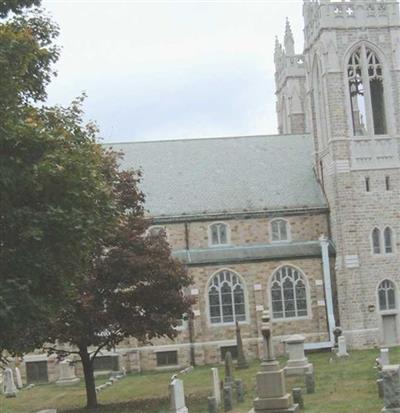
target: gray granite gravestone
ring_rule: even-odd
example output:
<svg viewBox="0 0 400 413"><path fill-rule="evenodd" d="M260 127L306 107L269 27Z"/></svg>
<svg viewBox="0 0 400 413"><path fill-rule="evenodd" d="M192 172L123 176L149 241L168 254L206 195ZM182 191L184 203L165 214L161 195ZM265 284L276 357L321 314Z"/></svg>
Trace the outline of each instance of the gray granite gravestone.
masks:
<svg viewBox="0 0 400 413"><path fill-rule="evenodd" d="M286 387L284 370L280 368L279 362L274 358L269 312L265 310L262 317L262 326L261 330L263 339L263 360L261 366L261 371L257 373L256 380L256 397L253 402L254 407L250 413L296 413L300 410L298 404L293 403L292 395L286 392Z"/></svg>
<svg viewBox="0 0 400 413"><path fill-rule="evenodd" d="M384 407L381 413L400 413L400 365L389 365L383 367L382 371L383 389L384 403Z"/></svg>

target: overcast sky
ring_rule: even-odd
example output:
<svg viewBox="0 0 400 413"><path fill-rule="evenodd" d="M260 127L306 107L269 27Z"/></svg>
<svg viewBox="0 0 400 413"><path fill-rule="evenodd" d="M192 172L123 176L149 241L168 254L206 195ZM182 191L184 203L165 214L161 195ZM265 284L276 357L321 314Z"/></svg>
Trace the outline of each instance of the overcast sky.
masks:
<svg viewBox="0 0 400 413"><path fill-rule="evenodd" d="M303 45L302 28L302 1L283 0L243 1L166 1L102 1L44 0L43 5L59 25L61 32L59 42L62 47L62 54L57 66L58 75L49 88L49 102L66 105L84 90L88 96L85 108L88 119L98 122L104 142L109 142L263 134L276 134L273 52L276 34L282 41L286 15L290 19L296 40L296 49L300 53Z"/></svg>

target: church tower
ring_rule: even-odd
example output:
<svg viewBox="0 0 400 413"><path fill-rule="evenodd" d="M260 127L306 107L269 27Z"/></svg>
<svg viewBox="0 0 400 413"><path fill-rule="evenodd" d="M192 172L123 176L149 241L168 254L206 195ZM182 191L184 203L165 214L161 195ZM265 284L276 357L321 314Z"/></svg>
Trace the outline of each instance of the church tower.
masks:
<svg viewBox="0 0 400 413"><path fill-rule="evenodd" d="M306 104L305 99L306 75L303 55L295 54L295 43L289 21L287 19L284 41L284 46L276 39L274 58L276 71L275 75L277 102L278 128L280 134L302 134L307 133L307 121L305 113Z"/></svg>
<svg viewBox="0 0 400 413"><path fill-rule="evenodd" d="M315 142L315 169L328 201L330 210L331 238L336 248L336 276L339 322L352 346L356 347L379 344L391 345L400 342L400 297L398 289L400 285L400 167L399 148L400 126L400 23L398 1L380 0L354 0L350 1L304 0L305 44L304 58L306 74L306 100L309 110L310 130Z"/></svg>

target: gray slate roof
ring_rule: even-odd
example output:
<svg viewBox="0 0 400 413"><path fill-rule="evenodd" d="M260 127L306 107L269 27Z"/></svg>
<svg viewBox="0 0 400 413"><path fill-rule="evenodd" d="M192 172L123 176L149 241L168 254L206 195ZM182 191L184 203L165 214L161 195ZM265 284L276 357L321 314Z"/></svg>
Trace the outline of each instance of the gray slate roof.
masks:
<svg viewBox="0 0 400 413"><path fill-rule="evenodd" d="M326 204L324 197L314 175L312 164L313 142L310 136L283 135L279 136L260 136L139 142L112 144L105 145L124 152L125 156L121 164L122 168L142 169L143 175L142 188L146 196L146 207L153 217L225 213L252 212L266 210L309 208L325 208Z"/></svg>

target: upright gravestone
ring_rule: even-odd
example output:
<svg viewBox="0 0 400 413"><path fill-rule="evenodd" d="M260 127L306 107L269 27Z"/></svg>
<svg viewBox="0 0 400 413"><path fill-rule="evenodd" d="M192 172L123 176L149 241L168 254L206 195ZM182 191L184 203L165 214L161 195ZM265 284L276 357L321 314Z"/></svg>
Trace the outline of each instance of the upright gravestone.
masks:
<svg viewBox="0 0 400 413"><path fill-rule="evenodd" d="M228 350L225 355L225 384L233 386L231 385L234 383L233 370L233 365L232 356L230 352Z"/></svg>
<svg viewBox="0 0 400 413"><path fill-rule="evenodd" d="M263 361L261 365L261 370L256 377L256 392L257 396L253 403L254 408L250 411L253 413L296 413L300 410L298 404L293 403L292 395L286 392L286 388L284 371L274 357L271 330L269 323L270 319L268 311L264 311L262 318L263 355Z"/></svg>
<svg viewBox="0 0 400 413"><path fill-rule="evenodd" d="M234 402L232 385L228 384L225 384L223 388L224 412L228 412L232 410L234 406Z"/></svg>
<svg viewBox="0 0 400 413"><path fill-rule="evenodd" d="M304 408L304 402L302 394L302 389L300 388L293 388L292 390L293 400L295 404L296 402L299 406L301 410L302 409Z"/></svg>
<svg viewBox="0 0 400 413"><path fill-rule="evenodd" d="M14 372L15 374L15 378L16 386L18 389L22 389L23 385L22 379L20 371L21 370L17 367L15 367Z"/></svg>
<svg viewBox="0 0 400 413"><path fill-rule="evenodd" d="M237 379L235 380L236 398L237 402L240 403L244 402L244 387L243 380L239 379Z"/></svg>
<svg viewBox="0 0 400 413"><path fill-rule="evenodd" d="M383 367L382 372L383 387L384 403L384 408L381 413L400 413L400 365L390 365Z"/></svg>
<svg viewBox="0 0 400 413"><path fill-rule="evenodd" d="M188 410L185 404L184 388L182 380L176 378L172 380L169 386L170 400L170 413L188 413Z"/></svg>
<svg viewBox="0 0 400 413"><path fill-rule="evenodd" d="M310 371L305 374L305 380L306 390L307 394L311 394L315 393L315 383L314 372L312 371Z"/></svg>
<svg viewBox="0 0 400 413"><path fill-rule="evenodd" d="M384 395L383 386L383 378L382 380L381 378L376 381L378 390L378 394L379 398L383 399Z"/></svg>
<svg viewBox="0 0 400 413"><path fill-rule="evenodd" d="M286 347L289 357L289 359L285 368L285 373L287 376L294 375L305 375L305 372L312 371L313 367L305 355L304 347L305 337L301 335L293 335L285 340Z"/></svg>
<svg viewBox="0 0 400 413"><path fill-rule="evenodd" d="M213 397L208 397L208 413L216 413L218 412L218 408L217 403L215 397L211 396Z"/></svg>
<svg viewBox="0 0 400 413"><path fill-rule="evenodd" d="M238 321L236 321L236 332L237 350L238 354L237 367L239 369L245 369L249 367L245 357L243 345L241 335L241 333Z"/></svg>
<svg viewBox="0 0 400 413"><path fill-rule="evenodd" d="M219 373L218 368L211 368L212 376L212 394L216 401L217 407L219 407L221 403L221 393L220 384Z"/></svg>
<svg viewBox="0 0 400 413"><path fill-rule="evenodd" d="M56 382L56 385L64 385L62 386L72 385L77 383L81 380L75 376L75 369L74 364L70 362L72 361L66 360L64 360L59 363L59 372L60 370L59 378Z"/></svg>
<svg viewBox="0 0 400 413"><path fill-rule="evenodd" d="M7 399L8 398L16 397L17 391L17 389L14 383L13 373L11 369L10 368L6 368L3 372L3 393Z"/></svg>
<svg viewBox="0 0 400 413"><path fill-rule="evenodd" d="M338 348L337 357L341 358L346 357L350 356L349 355L347 351L347 347L346 340L345 336L340 336L338 339Z"/></svg>
<svg viewBox="0 0 400 413"><path fill-rule="evenodd" d="M389 350L388 348L381 348L380 351L379 363L381 367L383 367L387 365L390 365Z"/></svg>

